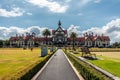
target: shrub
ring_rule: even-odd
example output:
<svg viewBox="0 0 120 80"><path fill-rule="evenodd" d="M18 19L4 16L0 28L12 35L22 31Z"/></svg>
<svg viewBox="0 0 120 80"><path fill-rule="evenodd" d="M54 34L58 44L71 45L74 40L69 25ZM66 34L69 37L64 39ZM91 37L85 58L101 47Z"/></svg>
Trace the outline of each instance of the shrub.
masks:
<svg viewBox="0 0 120 80"><path fill-rule="evenodd" d="M78 70L79 74L81 74L84 78L86 80L112 80L100 72L94 69L89 65L83 62L77 57L71 54L66 52L67 55L70 60L76 68Z"/></svg>

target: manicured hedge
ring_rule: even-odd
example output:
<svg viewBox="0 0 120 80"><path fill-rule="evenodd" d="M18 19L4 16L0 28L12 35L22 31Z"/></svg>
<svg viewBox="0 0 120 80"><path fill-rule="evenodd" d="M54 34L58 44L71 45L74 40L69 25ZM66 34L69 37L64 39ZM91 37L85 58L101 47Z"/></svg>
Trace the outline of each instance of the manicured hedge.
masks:
<svg viewBox="0 0 120 80"><path fill-rule="evenodd" d="M90 66L87 64L83 62L77 57L67 52L65 52L70 60L76 68L78 70L79 74L81 74L83 76L85 80L111 80L111 79L104 75L100 72L98 72L98 71L94 69Z"/></svg>
<svg viewBox="0 0 120 80"><path fill-rule="evenodd" d="M120 50L120 48L89 48L90 52L119 52ZM80 51L78 52L81 52L81 48L77 49ZM70 49L69 48L69 50L70 50Z"/></svg>

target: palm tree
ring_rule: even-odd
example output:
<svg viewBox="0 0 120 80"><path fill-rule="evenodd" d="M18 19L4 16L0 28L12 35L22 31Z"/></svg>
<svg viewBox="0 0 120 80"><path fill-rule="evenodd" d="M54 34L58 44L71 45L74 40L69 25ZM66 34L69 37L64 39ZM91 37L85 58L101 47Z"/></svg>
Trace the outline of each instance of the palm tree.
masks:
<svg viewBox="0 0 120 80"><path fill-rule="evenodd" d="M74 32L73 31L70 35L70 38L72 38L73 44L73 50L75 50L74 46L75 40L75 39L77 36L78 35Z"/></svg>
<svg viewBox="0 0 120 80"><path fill-rule="evenodd" d="M46 40L46 44L47 44L47 40L48 36L52 35L51 34L50 30L46 29L45 29L42 34L46 39L44 40Z"/></svg>

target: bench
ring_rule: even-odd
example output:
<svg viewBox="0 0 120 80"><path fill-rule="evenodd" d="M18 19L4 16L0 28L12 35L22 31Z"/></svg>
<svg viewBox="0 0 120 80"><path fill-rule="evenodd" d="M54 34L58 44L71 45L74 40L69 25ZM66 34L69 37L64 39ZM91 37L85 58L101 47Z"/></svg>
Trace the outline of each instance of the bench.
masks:
<svg viewBox="0 0 120 80"><path fill-rule="evenodd" d="M81 47L82 57L87 57L91 58L96 59L96 54L92 54L89 49L90 48L85 47Z"/></svg>

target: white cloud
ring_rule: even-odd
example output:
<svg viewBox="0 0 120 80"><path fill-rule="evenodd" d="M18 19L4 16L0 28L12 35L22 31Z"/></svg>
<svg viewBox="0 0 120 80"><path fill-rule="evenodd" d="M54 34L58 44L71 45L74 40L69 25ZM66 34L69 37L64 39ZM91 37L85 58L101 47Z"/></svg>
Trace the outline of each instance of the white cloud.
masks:
<svg viewBox="0 0 120 80"><path fill-rule="evenodd" d="M80 0L80 4L84 5L90 2L92 0Z"/></svg>
<svg viewBox="0 0 120 80"><path fill-rule="evenodd" d="M79 35L77 36L82 36L80 35L84 36L81 34L83 34L87 32L92 32L90 31L94 32L94 35L97 35L95 34L100 35L104 34L105 36L109 36L111 40L111 43L116 42L120 42L120 19L116 19L114 20L113 20L104 26L100 28L98 27L93 27L89 29L82 31L80 31L80 27L78 26L71 25L68 29L68 31L69 33L74 32L75 32Z"/></svg>
<svg viewBox="0 0 120 80"><path fill-rule="evenodd" d="M105 25L107 26L103 26L102 30L106 31L105 34L110 35L110 36L112 40L112 42L119 41L120 41L120 19L117 19L113 20L107 24Z"/></svg>
<svg viewBox="0 0 120 80"><path fill-rule="evenodd" d="M34 5L39 6L41 8L48 8L51 12L58 13L62 13L66 12L67 8L68 10L68 5L63 5L59 3L54 1L42 0L27 0L28 2L33 4Z"/></svg>
<svg viewBox="0 0 120 80"><path fill-rule="evenodd" d="M26 32L30 33L35 32L36 34L36 36L42 36L42 32L45 28L46 30L46 27L32 26L28 28L24 29L26 28L21 28L14 26L12 26L8 28L4 27L0 27L0 32L1 36L0 34L0 39L8 39L12 36L15 36L17 34L21 35L26 33ZM50 30L51 30L51 29L50 28Z"/></svg>
<svg viewBox="0 0 120 80"><path fill-rule="evenodd" d="M115 42L120 41L120 19L114 19L116 20L112 20L112 21L108 23L104 26L102 28L94 27L90 29L84 31L84 32L91 31L96 33L100 35L103 33L105 35L110 37L111 41L111 43Z"/></svg>
<svg viewBox="0 0 120 80"><path fill-rule="evenodd" d="M84 14L82 13L78 13L79 16L82 16Z"/></svg>
<svg viewBox="0 0 120 80"><path fill-rule="evenodd" d="M114 20L113 20L104 26L100 28L98 27L93 27L89 29L82 31L80 30L80 26L70 25L70 27L66 30L68 30L68 34L70 34L71 32L75 32L79 35L77 36L83 36L83 33L91 31L95 33L93 34L96 34L101 35L102 33L106 36L109 36L111 40L111 43L118 41L120 41L120 19L116 19ZM42 32L46 27L35 26L31 26L31 27L24 29L26 28L21 28L12 26L12 27L7 28L5 27L0 27L0 32L1 36L0 34L0 39L7 39L12 36L15 36L17 34L23 34L27 32L35 32L37 36L42 36Z"/></svg>
<svg viewBox="0 0 120 80"><path fill-rule="evenodd" d="M71 0L67 0L64 2L68 2L66 3L73 1Z"/></svg>
<svg viewBox="0 0 120 80"><path fill-rule="evenodd" d="M77 33L78 37L79 36L83 33L80 31L80 26L70 25L71 26L67 29L69 37L72 31L73 32Z"/></svg>
<svg viewBox="0 0 120 80"><path fill-rule="evenodd" d="M100 0L94 0L94 3L100 3L102 1Z"/></svg>
<svg viewBox="0 0 120 80"><path fill-rule="evenodd" d="M105 33L105 31L100 28L96 27L92 27L92 28L82 31L82 33L90 32L94 32L94 34L96 34L100 35Z"/></svg>
<svg viewBox="0 0 120 80"><path fill-rule="evenodd" d="M26 13L28 15L32 15L32 13L28 13L30 12Z"/></svg>
<svg viewBox="0 0 120 80"><path fill-rule="evenodd" d="M5 10L7 9L0 9L0 16L7 17L11 17L22 16L25 11L24 11L19 8L14 8L10 11Z"/></svg>
<svg viewBox="0 0 120 80"><path fill-rule="evenodd" d="M94 3L100 3L102 1L100 0L80 0L80 6L82 6L86 5L91 2Z"/></svg>

